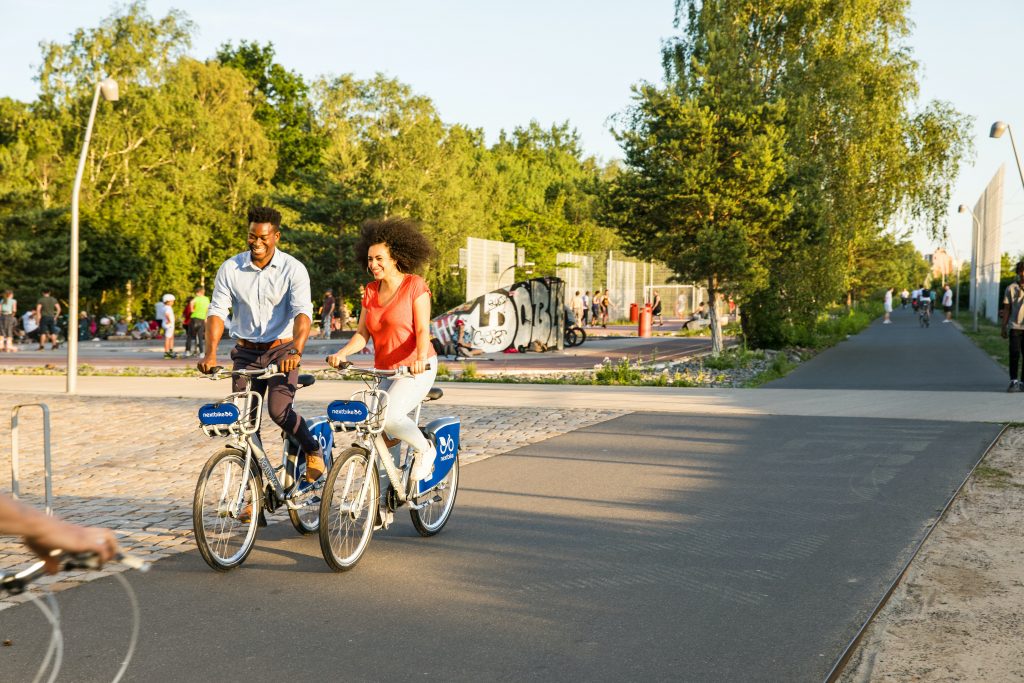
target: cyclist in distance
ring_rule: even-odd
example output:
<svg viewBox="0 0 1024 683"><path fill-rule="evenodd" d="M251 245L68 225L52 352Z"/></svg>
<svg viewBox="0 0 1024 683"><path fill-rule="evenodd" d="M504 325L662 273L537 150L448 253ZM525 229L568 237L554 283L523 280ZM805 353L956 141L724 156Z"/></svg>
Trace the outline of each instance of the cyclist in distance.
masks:
<svg viewBox="0 0 1024 683"><path fill-rule="evenodd" d="M413 375L386 379L381 388L388 392L389 404L385 429L390 436L406 442L416 452L411 479L422 480L430 476L435 450L408 415L426 396L433 384L437 370L437 357L430 342L429 331L431 317L430 292L424 279L416 274L434 254L433 248L414 220L396 217L383 220L369 220L364 223L355 250L356 257L364 259L374 280L366 286L357 330L346 345L326 360L332 367L339 367L352 354L360 352L372 337L374 348L374 364L376 369L387 370L408 366Z"/></svg>
<svg viewBox="0 0 1024 683"><path fill-rule="evenodd" d="M315 481L324 474L325 466L319 442L311 434L304 420L293 408L298 378L298 369L310 330L313 311L308 272L302 262L276 248L280 237L281 213L269 207L255 207L248 212L248 250L230 258L219 267L207 313L205 357L196 364L200 371L209 375L217 364L217 347L223 335L229 310L232 317L231 337L237 342L230 354L234 370L263 368L275 363L284 375L253 382L253 391L267 391L268 412L273 421L287 433L295 437L307 458L306 481ZM244 377L236 376L233 381L233 391L244 391L246 384Z"/></svg>
<svg viewBox="0 0 1024 683"><path fill-rule="evenodd" d="M51 551L59 550L69 553L95 553L101 563L112 559L119 550L117 541L112 531L103 528L78 526L50 516L23 504L7 495L0 494L0 534L21 536L25 544L42 560L46 562L47 571L52 574L59 570L59 558L50 556Z"/></svg>

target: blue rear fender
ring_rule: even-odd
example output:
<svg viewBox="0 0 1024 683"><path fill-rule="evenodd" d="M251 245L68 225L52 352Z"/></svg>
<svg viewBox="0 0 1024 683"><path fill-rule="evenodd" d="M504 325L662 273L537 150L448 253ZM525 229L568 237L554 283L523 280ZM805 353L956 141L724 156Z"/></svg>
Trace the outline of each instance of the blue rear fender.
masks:
<svg viewBox="0 0 1024 683"><path fill-rule="evenodd" d="M449 473L457 457L460 446L460 419L456 417L441 417L430 422L422 429L426 436L433 441L437 449L437 453L434 463L434 469L430 479L421 482L420 490L425 490L441 480Z"/></svg>
<svg viewBox="0 0 1024 683"><path fill-rule="evenodd" d="M312 436L320 445L326 466L329 470L332 464L333 437L334 433L326 415L313 418L306 418L306 424ZM291 482L304 476L306 459L304 451L300 447L297 454L294 458L288 457L287 474Z"/></svg>

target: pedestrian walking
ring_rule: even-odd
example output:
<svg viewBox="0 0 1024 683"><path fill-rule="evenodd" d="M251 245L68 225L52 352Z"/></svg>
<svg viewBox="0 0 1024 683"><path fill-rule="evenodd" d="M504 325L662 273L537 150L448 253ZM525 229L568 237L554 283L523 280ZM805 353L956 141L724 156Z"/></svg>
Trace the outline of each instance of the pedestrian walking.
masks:
<svg viewBox="0 0 1024 683"><path fill-rule="evenodd" d="M904 287L900 294L901 300L901 304L902 310L906 308L909 302L910 292Z"/></svg>
<svg viewBox="0 0 1024 683"><path fill-rule="evenodd" d="M306 422L292 407L298 383L298 369L312 324L313 310L308 272L301 262L277 248L281 235L281 215L271 207L254 207L248 213L248 250L226 260L218 270L206 319L206 352L196 368L208 375L217 365L217 349L224 332L229 310L232 316L231 335L237 342L231 353L234 369L261 369L275 363L282 375L253 382L253 390L267 395L266 402L271 419L286 433L294 437L306 456L306 480L313 483L323 475L325 466L320 445L310 432ZM244 390L245 377L235 377L232 384L235 391Z"/></svg>
<svg viewBox="0 0 1024 683"><path fill-rule="evenodd" d="M164 343L164 359L173 359L177 357L173 350L174 342L175 320L174 305L175 299L174 295L168 293L163 296L161 300L164 305L163 310L163 319L162 324Z"/></svg>
<svg viewBox="0 0 1024 683"><path fill-rule="evenodd" d="M949 285L947 283L944 287L944 291L942 299L942 305L945 316L943 323L948 323L952 321L953 311L953 293Z"/></svg>
<svg viewBox="0 0 1024 683"><path fill-rule="evenodd" d="M580 324L585 327L588 325L591 314L591 300L590 291L588 290L581 296L583 310Z"/></svg>
<svg viewBox="0 0 1024 683"><path fill-rule="evenodd" d="M324 296L323 303L320 310L321 316L321 338L330 338L336 302L332 289L326 289Z"/></svg>
<svg viewBox="0 0 1024 683"><path fill-rule="evenodd" d="M202 286L196 286L192 300L192 308L190 318L188 323L190 332L195 340L196 345L192 355L199 356L204 353L206 319L210 303L210 299L205 294L205 288Z"/></svg>
<svg viewBox="0 0 1024 683"><path fill-rule="evenodd" d="M0 298L0 352L15 352L18 350L14 342L14 338L16 326L17 302L14 298L13 291L8 289L4 291L2 300Z"/></svg>
<svg viewBox="0 0 1024 683"><path fill-rule="evenodd" d="M605 289L601 297L600 304L600 311L602 327L607 328L611 303L609 295L609 290Z"/></svg>
<svg viewBox="0 0 1024 683"><path fill-rule="evenodd" d="M580 291L577 290L572 298L570 307L577 322L582 320L584 303Z"/></svg>
<svg viewBox="0 0 1024 683"><path fill-rule="evenodd" d="M652 294L652 323L656 318L658 326L663 326L662 309L662 300L657 290L654 290Z"/></svg>
<svg viewBox="0 0 1024 683"><path fill-rule="evenodd" d="M57 318L60 314L61 308L60 303L51 294L51 290L47 288L42 291L42 296L38 299L36 307L36 318L39 322L39 350L43 350L48 336L51 342L51 350L57 349L59 345L58 336ZM69 321L69 325L75 322Z"/></svg>
<svg viewBox="0 0 1024 683"><path fill-rule="evenodd" d="M1024 279L1024 261L1018 261L1015 267L1015 277L1013 282L1007 286L1003 296L1001 335L1009 341L1009 368L1010 382L1006 392L1021 392L1020 374L1022 357L1022 341L1024 341L1024 289L1021 284Z"/></svg>
<svg viewBox="0 0 1024 683"><path fill-rule="evenodd" d="M595 289L591 300L591 326L597 326L600 319L600 313L601 309L600 300L601 299L600 288Z"/></svg>
<svg viewBox="0 0 1024 683"><path fill-rule="evenodd" d="M190 327L191 317L193 306L193 297L191 296L186 299L182 314L182 324L186 339L184 355L185 358L190 357L194 339L192 331Z"/></svg>
<svg viewBox="0 0 1024 683"><path fill-rule="evenodd" d="M884 317L883 324L891 324L890 315L892 311L893 303L893 287L889 287L885 292L883 299L884 313Z"/></svg>

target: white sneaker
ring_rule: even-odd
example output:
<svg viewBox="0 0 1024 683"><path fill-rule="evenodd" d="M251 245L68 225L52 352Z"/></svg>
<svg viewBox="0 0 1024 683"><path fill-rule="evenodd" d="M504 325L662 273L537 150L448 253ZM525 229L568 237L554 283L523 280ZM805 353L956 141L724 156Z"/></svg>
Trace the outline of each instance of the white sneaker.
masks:
<svg viewBox="0 0 1024 683"><path fill-rule="evenodd" d="M414 480L422 481L430 478L433 468L436 455L436 448L431 444L426 452L417 450L411 474L411 476Z"/></svg>

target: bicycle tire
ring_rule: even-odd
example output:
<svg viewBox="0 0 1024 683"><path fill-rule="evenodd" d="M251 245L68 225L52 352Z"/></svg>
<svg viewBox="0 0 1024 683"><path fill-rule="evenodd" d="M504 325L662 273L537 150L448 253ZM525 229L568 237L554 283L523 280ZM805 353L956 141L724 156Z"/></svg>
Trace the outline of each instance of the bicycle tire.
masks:
<svg viewBox="0 0 1024 683"><path fill-rule="evenodd" d="M410 510L411 520L418 533L424 537L430 537L440 532L446 524L454 506L458 488L460 469L458 457L456 456L451 469L444 479L424 495L432 497L440 495L442 500L421 510Z"/></svg>
<svg viewBox="0 0 1024 683"><path fill-rule="evenodd" d="M376 470L372 466L369 454L364 448L351 447L339 454L327 475L319 511L320 526L319 537L322 552L326 563L335 571L346 571L354 567L368 546L373 534L374 520L379 502L379 483ZM367 479L369 488L361 506L353 508L360 490Z"/></svg>
<svg viewBox="0 0 1024 683"><path fill-rule="evenodd" d="M211 456L204 466L199 476L193 498L193 528L197 546L204 560L212 568L218 571L228 571L240 565L247 559L254 545L262 503L259 479L250 468L243 473L245 456L235 448L225 448ZM224 508L231 504L226 501L226 495L236 496L241 481L240 477L244 477L246 491L243 495L243 501L252 506L248 522L239 519ZM207 503L207 491L214 494L213 498ZM211 481L216 484L211 488Z"/></svg>
<svg viewBox="0 0 1024 683"><path fill-rule="evenodd" d="M581 345L586 341L587 332L580 326L577 326L573 328L575 330L577 338L576 346Z"/></svg>
<svg viewBox="0 0 1024 683"><path fill-rule="evenodd" d="M564 333L564 346L568 348L575 347L578 343L578 337L575 329L571 328L567 328Z"/></svg>
<svg viewBox="0 0 1024 683"><path fill-rule="evenodd" d="M320 524L319 509L319 504L310 504L298 510L288 508L289 518L293 526L300 535L308 535L318 532ZM309 514L312 510L312 515Z"/></svg>

